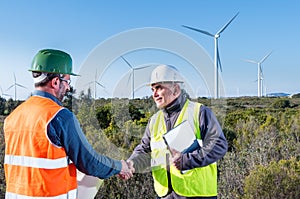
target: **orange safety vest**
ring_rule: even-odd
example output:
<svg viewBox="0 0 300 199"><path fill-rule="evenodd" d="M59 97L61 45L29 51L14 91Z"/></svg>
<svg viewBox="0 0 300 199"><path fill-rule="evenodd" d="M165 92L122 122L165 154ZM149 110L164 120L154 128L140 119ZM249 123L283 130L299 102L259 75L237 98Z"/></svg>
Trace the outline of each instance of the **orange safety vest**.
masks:
<svg viewBox="0 0 300 199"><path fill-rule="evenodd" d="M33 96L20 105L5 119L4 126L5 144L6 142L4 165L6 181L6 198L30 198L49 197L57 199L64 198L77 198L77 192L76 167L69 159L66 154L64 148L54 145L47 136L47 127L50 122L63 107L59 105L50 99L38 96Z"/></svg>

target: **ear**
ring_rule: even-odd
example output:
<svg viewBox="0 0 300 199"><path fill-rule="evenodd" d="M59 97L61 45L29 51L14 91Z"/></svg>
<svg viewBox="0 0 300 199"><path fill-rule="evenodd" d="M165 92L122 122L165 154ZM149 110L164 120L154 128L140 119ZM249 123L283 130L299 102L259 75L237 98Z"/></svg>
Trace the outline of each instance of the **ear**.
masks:
<svg viewBox="0 0 300 199"><path fill-rule="evenodd" d="M176 95L177 93L177 88L175 86L173 93L173 95Z"/></svg>
<svg viewBox="0 0 300 199"><path fill-rule="evenodd" d="M177 83L174 88L173 95L177 95L179 93L180 89L179 85Z"/></svg>
<svg viewBox="0 0 300 199"><path fill-rule="evenodd" d="M51 82L51 87L54 87L52 88L57 87L58 84L59 86L59 79L60 78L56 77L52 79Z"/></svg>

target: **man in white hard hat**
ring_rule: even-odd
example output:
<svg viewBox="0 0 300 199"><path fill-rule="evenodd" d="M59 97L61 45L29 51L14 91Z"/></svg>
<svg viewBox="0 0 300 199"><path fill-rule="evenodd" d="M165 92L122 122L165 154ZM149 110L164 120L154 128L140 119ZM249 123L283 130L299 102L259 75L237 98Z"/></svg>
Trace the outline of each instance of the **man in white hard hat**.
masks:
<svg viewBox="0 0 300 199"><path fill-rule="evenodd" d="M227 151L228 145L219 123L211 110L207 107L199 103L190 101L187 96L187 93L182 88L184 80L175 67L167 65L159 65L152 72L150 84L152 91L152 96L157 106L160 110L152 116L148 123L140 144L135 148L133 153L127 161L130 166L135 168L137 172L141 172L151 165L152 174L154 182L154 187L158 197L163 199L206 198L217 198L217 167L216 162L224 156ZM180 152L168 147L163 138L164 134L186 120L191 124L198 146L189 151Z"/></svg>

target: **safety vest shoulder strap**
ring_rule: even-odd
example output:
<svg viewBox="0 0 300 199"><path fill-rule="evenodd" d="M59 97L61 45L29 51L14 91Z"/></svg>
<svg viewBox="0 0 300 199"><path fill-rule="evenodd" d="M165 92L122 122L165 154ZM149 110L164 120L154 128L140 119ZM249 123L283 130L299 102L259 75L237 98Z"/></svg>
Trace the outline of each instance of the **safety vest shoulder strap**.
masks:
<svg viewBox="0 0 300 199"><path fill-rule="evenodd" d="M201 139L201 137L199 125L199 118L200 108L202 104L188 100L187 100L184 105L179 116L178 117L176 121L175 126L179 125L182 122L186 120L187 120L192 128L193 128L197 139Z"/></svg>

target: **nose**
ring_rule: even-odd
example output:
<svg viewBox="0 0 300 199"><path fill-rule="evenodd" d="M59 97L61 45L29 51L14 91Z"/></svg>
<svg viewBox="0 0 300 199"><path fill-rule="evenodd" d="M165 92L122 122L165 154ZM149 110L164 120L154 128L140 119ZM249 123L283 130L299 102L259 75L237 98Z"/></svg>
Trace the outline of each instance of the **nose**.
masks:
<svg viewBox="0 0 300 199"><path fill-rule="evenodd" d="M66 91L69 92L70 90L70 85L68 84L66 88Z"/></svg>
<svg viewBox="0 0 300 199"><path fill-rule="evenodd" d="M158 93L156 89L154 89L152 95L153 97L157 97L158 95Z"/></svg>

